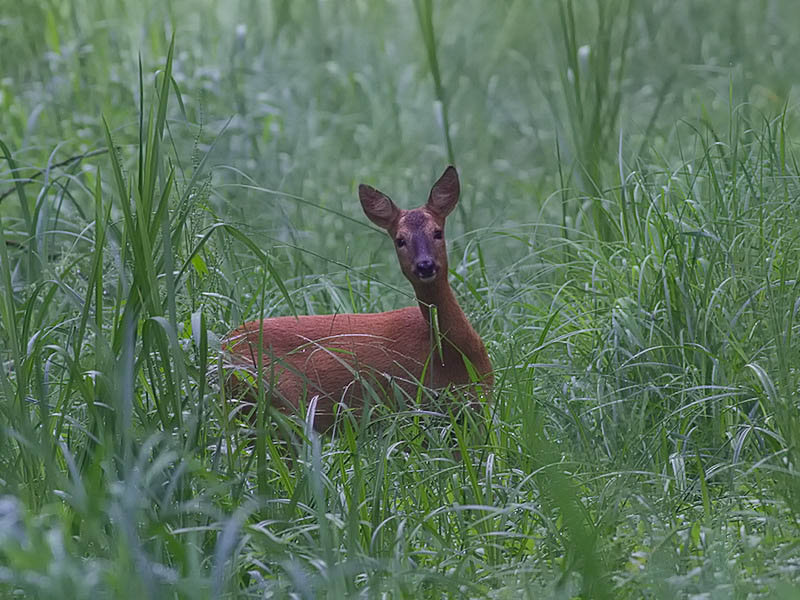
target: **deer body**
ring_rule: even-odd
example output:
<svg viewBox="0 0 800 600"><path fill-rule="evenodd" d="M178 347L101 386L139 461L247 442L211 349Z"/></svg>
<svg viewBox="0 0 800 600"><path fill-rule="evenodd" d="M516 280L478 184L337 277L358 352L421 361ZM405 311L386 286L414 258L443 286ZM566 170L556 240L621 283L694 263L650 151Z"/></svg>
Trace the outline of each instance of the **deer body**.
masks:
<svg viewBox="0 0 800 600"><path fill-rule="evenodd" d="M432 189L427 205L414 210L400 211L388 197L368 186L359 186L359 196L366 215L394 238L401 269L414 287L418 305L388 312L280 317L248 322L227 336L224 345L233 366L250 371L255 376L261 359L261 376L270 384L267 396L279 410L291 411L316 396L315 429L325 430L334 423L336 402L358 409L366 395L366 388L386 393L395 385L414 398L420 384L438 389L450 386L466 386L468 395L475 395L474 384L484 388L492 385L491 364L483 343L458 304L447 279L447 257L443 235L444 221L458 200L459 184L455 168L449 167ZM234 388L241 378L233 374ZM438 327L430 323L435 313ZM244 395L254 398L252 389Z"/></svg>

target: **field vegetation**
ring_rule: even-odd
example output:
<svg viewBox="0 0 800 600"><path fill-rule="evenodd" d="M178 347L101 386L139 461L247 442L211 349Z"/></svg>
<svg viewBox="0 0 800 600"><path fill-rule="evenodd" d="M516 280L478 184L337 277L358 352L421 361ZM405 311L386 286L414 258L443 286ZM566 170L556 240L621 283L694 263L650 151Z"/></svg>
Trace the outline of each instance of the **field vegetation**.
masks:
<svg viewBox="0 0 800 600"><path fill-rule="evenodd" d="M710 0L434 0L3 1L0 13L0 596L42 598L794 598L800 594L800 330L800 166L797 153L800 5L791 0L716 3ZM493 401L466 419L413 406L372 406L360 420L344 416L330 435L316 436L302 417L288 420L261 410L256 430L227 403L219 376L220 338L246 320L280 315L386 311L413 303L413 292L398 270L391 241L362 215L355 190L360 181L377 186L404 208L421 205L434 180L452 162L462 175L462 200L448 222L451 281L466 312L485 341L496 370ZM295 432L289 461L280 426Z"/></svg>

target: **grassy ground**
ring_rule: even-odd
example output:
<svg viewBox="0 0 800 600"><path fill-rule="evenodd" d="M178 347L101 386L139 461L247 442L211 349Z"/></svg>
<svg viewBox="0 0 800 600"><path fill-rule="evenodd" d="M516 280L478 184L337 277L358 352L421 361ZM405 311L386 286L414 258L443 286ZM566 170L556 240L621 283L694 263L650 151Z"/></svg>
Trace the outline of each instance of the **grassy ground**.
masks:
<svg viewBox="0 0 800 600"><path fill-rule="evenodd" d="M0 536L0 597L347 598L795 598L800 592L800 447L798 311L800 216L796 144L800 6L789 0L719 3L696 0L381 2L303 0L43 3L22 0L0 11ZM465 193L449 224L451 283L485 341L497 371L494 402L470 422L378 407L360 421L343 420L332 437L305 436L295 461L283 461L269 425L253 437L226 409L214 372L221 335L246 319L280 314L384 310L410 304L411 291L395 264L390 242L361 215L354 189L361 180L387 191L402 207L417 205L448 162L458 165Z"/></svg>

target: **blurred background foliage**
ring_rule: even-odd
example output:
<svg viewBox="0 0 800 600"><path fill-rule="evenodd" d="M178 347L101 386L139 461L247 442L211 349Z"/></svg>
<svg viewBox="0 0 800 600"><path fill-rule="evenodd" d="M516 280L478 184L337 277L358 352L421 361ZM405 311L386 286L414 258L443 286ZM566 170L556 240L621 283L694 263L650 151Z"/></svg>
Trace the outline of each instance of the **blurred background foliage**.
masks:
<svg viewBox="0 0 800 600"><path fill-rule="evenodd" d="M173 28L178 35L174 75L184 106L172 105L170 133L181 157L195 156L219 136L213 158L216 206L279 239L295 239L342 261L352 249L352 223L263 191L226 185L249 184L291 194L360 219L353 188L363 179L383 188L406 206L419 202L448 161L441 114L417 14L407 2L297 0L293 2L114 2L79 0L72 2L7 2L0 32L5 57L0 85L0 129L19 163L40 166L102 146L101 114L114 125L119 145L136 137L139 54L149 82L162 63ZM471 228L561 220L561 184L577 189L567 208L568 226L580 215L580 201L619 184L618 158L628 165L674 167L684 121L692 127L709 126L720 135L728 129L731 111L743 111L751 123L780 112L790 99L800 68L789 50L799 43L793 1L734 2L724 6L697 0L583 2L515 1L431 3L440 75L454 155L466 187L462 217ZM331 267L305 256L316 273Z"/></svg>

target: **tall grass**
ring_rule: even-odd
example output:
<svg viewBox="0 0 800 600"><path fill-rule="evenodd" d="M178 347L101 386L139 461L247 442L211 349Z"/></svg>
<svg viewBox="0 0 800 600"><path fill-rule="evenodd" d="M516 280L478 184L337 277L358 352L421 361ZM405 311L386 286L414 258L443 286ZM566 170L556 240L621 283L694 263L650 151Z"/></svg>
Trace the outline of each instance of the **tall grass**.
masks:
<svg viewBox="0 0 800 600"><path fill-rule="evenodd" d="M771 13L736 5L728 22L705 3L508 3L507 11L481 4L291 3L212 5L157 5L120 4L120 14L87 0L67 6L19 2L4 17L25 32L44 22L44 35L8 35L14 58L0 87L0 454L0 593L45 598L418 597L793 597L797 591L798 441L797 382L797 181L793 106L764 92L787 93L783 74L757 62L751 50L763 42L787 58L794 42L788 3L770 4ZM361 179L376 184L409 207L455 154L464 182L466 218L450 229L452 285L487 344L497 372L492 404L466 418L377 404L357 420L345 415L331 435L317 437L300 416L288 421L263 411L257 432L233 410L217 377L220 336L246 319L280 314L383 310L412 302L386 241L364 223L352 192ZM285 460L280 427L293 429L293 460ZM437 125L434 102L442 105L444 129Z"/></svg>

